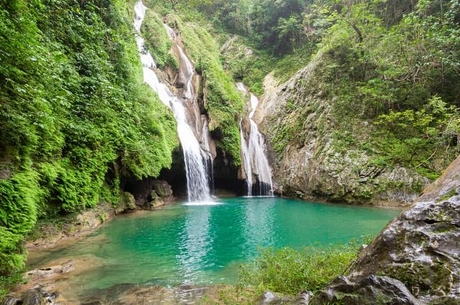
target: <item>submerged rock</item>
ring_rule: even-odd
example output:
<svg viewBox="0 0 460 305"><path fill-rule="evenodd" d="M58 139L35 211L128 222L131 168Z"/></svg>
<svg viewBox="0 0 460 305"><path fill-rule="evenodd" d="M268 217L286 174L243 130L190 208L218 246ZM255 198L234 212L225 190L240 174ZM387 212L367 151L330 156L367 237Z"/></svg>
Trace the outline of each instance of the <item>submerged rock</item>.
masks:
<svg viewBox="0 0 460 305"><path fill-rule="evenodd" d="M91 296L88 296L79 302L78 304L92 305L101 304L126 305L131 304L160 304L164 305L187 304L196 304L201 299L208 289L206 286L196 286L184 285L177 287L146 286L129 284L120 284L108 288L94 291Z"/></svg>
<svg viewBox="0 0 460 305"><path fill-rule="evenodd" d="M60 296L58 292L53 292L51 293L41 288L41 286L37 286L24 292L20 298L14 297L15 296L7 297L2 304L5 305L48 305L59 304L56 299Z"/></svg>
<svg viewBox="0 0 460 305"><path fill-rule="evenodd" d="M460 304L460 298L460 156L452 164L437 181L430 185L411 208L403 212L386 227L369 246L361 251L346 277L341 277L337 279L326 289L314 297L311 304L327 304L327 302L337 302L341 304Z"/></svg>

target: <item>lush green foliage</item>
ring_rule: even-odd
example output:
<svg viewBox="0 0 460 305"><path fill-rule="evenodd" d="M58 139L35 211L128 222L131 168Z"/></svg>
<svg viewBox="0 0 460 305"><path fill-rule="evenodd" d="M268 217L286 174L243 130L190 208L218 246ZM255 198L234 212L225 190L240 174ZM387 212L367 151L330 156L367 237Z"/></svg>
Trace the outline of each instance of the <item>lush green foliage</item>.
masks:
<svg viewBox="0 0 460 305"><path fill-rule="evenodd" d="M164 15L162 22L156 12L150 12L145 18L153 17L156 21L147 21L142 30L151 49L150 51L161 66L177 69L177 62L168 59L168 50L165 46L169 47L170 39L166 38L168 42L167 44L162 40L167 36L164 28L163 21L177 31L184 45L184 50L194 64L196 72L201 78L201 86L198 93L198 99L203 102L206 114L209 119L209 127L213 138L219 147L234 165L240 164L240 155L239 122L243 107L242 97L237 90L231 75L225 70L221 60L221 56L217 40L210 34L208 25L205 20L196 9L203 5L208 5L212 1L202 0L171 1L167 0L156 1L148 0L144 3L150 8L154 8L155 11ZM169 10L174 9L174 14Z"/></svg>
<svg viewBox="0 0 460 305"><path fill-rule="evenodd" d="M200 5L205 4L212 2L211 0L159 0L161 1L156 0L154 1L148 1L146 2L150 2L149 5L150 8L150 4L156 4L153 2L160 2L163 7L163 8L175 10L178 9L182 10L187 10L195 8Z"/></svg>
<svg viewBox="0 0 460 305"><path fill-rule="evenodd" d="M421 174L433 178L431 175L437 172L436 168L431 168L430 160L437 152L437 150L447 148L456 144L457 136L460 132L460 116L457 108L452 105L449 108L438 96L434 96L422 109L415 111L411 109L403 111L391 111L387 114L380 115L374 123L380 127L377 132L380 133L378 137L386 140L379 145L379 151L380 161L386 160L393 165L408 165L421 170Z"/></svg>
<svg viewBox="0 0 460 305"><path fill-rule="evenodd" d="M236 79L247 83L254 92L262 94L262 77L272 70L280 81L288 80L295 70L311 61L317 61L312 79L302 80L296 86L308 86L320 93L323 100L331 101L336 133L351 134L354 140L352 147L361 147L373 158L372 162L381 166L402 166L416 170L428 178L435 178L459 152L458 137L460 130L458 126L459 114L456 107L460 106L460 66L460 15L457 1L420 1L415 5L410 1L340 1L312 1L308 2L255 0L234 3L215 2L200 7L204 14L218 16L213 21L213 25L244 36L246 44L255 48L253 56L244 56L244 48L234 48L239 51L227 56L227 64ZM288 102L286 110L287 118L282 125L276 128L273 145L278 154L282 155L287 143L302 145L302 129L309 109L304 108L305 101ZM443 114L432 113L431 103L435 98L445 104ZM409 120L418 127L395 128L395 121ZM371 123L366 130L358 126L364 121ZM264 45L277 36L276 44ZM271 57L267 50L284 57ZM293 37L291 44L281 37ZM297 10L282 9L292 7Z"/></svg>
<svg viewBox="0 0 460 305"><path fill-rule="evenodd" d="M37 218L37 208L36 203L39 199L40 193L38 182L38 174L30 170L26 170L14 175L9 179L0 180L0 270L5 271L14 271L21 270L24 266L24 256L21 252L22 248L22 240L25 234L32 229ZM1 271L0 275L7 275Z"/></svg>
<svg viewBox="0 0 460 305"><path fill-rule="evenodd" d="M326 62L321 71L325 83L330 85L326 91L335 101L334 110L338 125L343 131L352 130L353 119L375 121L375 132L363 144L381 165L399 165L415 169L425 176L434 178L443 170L458 153L457 137L460 133L458 126L459 114L457 108L460 102L460 93L458 85L460 75L458 67L460 61L459 42L458 36L460 29L457 21L460 17L457 1L449 1L441 8L436 1L420 1L412 11L391 20L379 8L383 5L400 9L396 3L378 1L372 2L358 1L335 8L331 7L327 14L333 23L323 41L321 51ZM346 120L340 119L344 117L352 118Z"/></svg>
<svg viewBox="0 0 460 305"><path fill-rule="evenodd" d="M314 80L301 80L301 85L320 91L321 99L331 101L338 144L342 150L359 147L371 156L375 166L403 166L414 169L432 179L459 153L460 127L460 12L458 1L410 0L352 0L285 1L265 0L240 1L164 0L147 2L147 6L158 8L164 16L173 7L186 21L169 14L168 21L181 32L185 47L203 80L199 98L204 100L212 132L222 150L231 155L235 164L241 162L238 125L243 105L232 79L245 82L255 94L262 94L262 79L272 69L280 80L285 80L312 59L316 61ZM117 201L119 182L127 177L140 178L158 175L161 169L170 165L173 147L177 146L174 121L170 113L144 83L132 27L132 0L128 4L120 0L84 1L58 0L3 0L0 5L0 275L4 278L21 269L24 262L21 246L23 238L40 217L69 213L94 206L102 200ZM143 28L150 48L159 66L177 68L177 63L169 53L170 42L163 28L160 16L150 9ZM303 127L308 113L316 110L300 106L299 101L288 101L286 111L290 118L277 128L275 150L280 156L289 141L302 142ZM244 44L253 48L253 56L247 56L245 46L223 62L215 38L202 26L206 18L215 28L244 36ZM355 122L369 122L366 134ZM264 285L276 287L282 284L263 280ZM309 282L313 289L319 282ZM195 13L198 8L205 18ZM290 256L288 249L281 255Z"/></svg>
<svg viewBox="0 0 460 305"><path fill-rule="evenodd" d="M3 300L8 294L11 289L12 289L22 281L22 274L17 273L12 275L6 276L0 276L0 300Z"/></svg>
<svg viewBox="0 0 460 305"><path fill-rule="evenodd" d="M307 1L289 0L285 1L263 0L241 1L231 2L219 0L197 6L203 15L209 18L215 31L236 34L243 38L243 44L236 50L224 53L227 68L231 71L235 80L245 83L254 94L263 95L263 78L269 73L274 71L277 78L281 81L286 81L298 70L309 62L311 55L317 50L317 46L330 23L323 16L322 8L318 5ZM248 46L253 54L247 56ZM325 1L315 1L320 4Z"/></svg>
<svg viewBox="0 0 460 305"><path fill-rule="evenodd" d="M210 16L215 27L219 27L231 32L248 37L252 41L257 43L259 49L264 49L274 54L285 54L291 52L297 47L306 44L313 46L316 41L316 34L313 34L311 26L311 6L307 6L309 3L305 1L295 0L278 1L270 0L258 0L248 1L244 0L231 2L219 0L208 4L203 4L199 6L201 11Z"/></svg>
<svg viewBox="0 0 460 305"><path fill-rule="evenodd" d="M158 14L154 11L149 9L146 13L143 23L142 28L143 35L148 39L145 40L151 51L151 53L155 58L155 62L157 66L161 68L166 66L171 67L178 69L178 64L175 58L171 55L170 51L172 46L172 42L166 32L164 28L163 22Z"/></svg>
<svg viewBox="0 0 460 305"><path fill-rule="evenodd" d="M300 69L308 64L310 60L310 56L313 49L308 45L301 46L290 53L280 57L274 56L265 50L260 50L247 38L239 36L233 36L224 43L229 46L223 50L224 65L231 73L235 81L244 83L249 88L251 92L259 96L263 96L263 81L266 75L272 72L279 83L285 82L295 74Z"/></svg>
<svg viewBox="0 0 460 305"><path fill-rule="evenodd" d="M169 111L143 82L141 66L134 37L132 19L122 1L77 2L68 0L39 0L35 1L11 0L2 2L0 8L0 148L1 152L0 169L0 276L6 276L22 268L24 261L21 247L24 236L34 225L38 217L67 213L94 206L103 199L111 199L116 205L120 179L127 177L139 178L158 175L161 169L171 164L171 152L177 144L174 121Z"/></svg>

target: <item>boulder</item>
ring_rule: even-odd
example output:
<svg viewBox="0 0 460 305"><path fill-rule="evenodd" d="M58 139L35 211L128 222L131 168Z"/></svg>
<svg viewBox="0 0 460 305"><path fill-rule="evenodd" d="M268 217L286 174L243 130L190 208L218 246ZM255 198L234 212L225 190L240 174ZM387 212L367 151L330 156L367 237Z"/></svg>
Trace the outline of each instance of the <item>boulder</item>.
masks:
<svg viewBox="0 0 460 305"><path fill-rule="evenodd" d="M413 305L422 305L425 304L415 298L401 281L385 276L380 276L372 275L357 282L352 282L347 278L343 276L336 279L330 287L330 288L316 295L311 302L306 304L312 305L319 304L343 304L352 305L375 304Z"/></svg>
<svg viewBox="0 0 460 305"><path fill-rule="evenodd" d="M136 207L136 200L133 194L132 194L128 192L124 192L120 195L118 204L115 210L116 214L125 212L128 210L134 210Z"/></svg>
<svg viewBox="0 0 460 305"><path fill-rule="evenodd" d="M387 226L368 247L362 250L345 277L338 278L325 289L314 297L311 304L325 304L336 301L341 304L460 304L460 161L460 156L446 170L441 177L427 188L411 208L403 212L391 222Z"/></svg>
<svg viewBox="0 0 460 305"><path fill-rule="evenodd" d="M148 178L141 180L133 181L129 182L127 189L132 193L135 199L135 204L137 207L149 209L154 208L170 203L174 200L173 192L171 186L165 181Z"/></svg>
<svg viewBox="0 0 460 305"><path fill-rule="evenodd" d="M171 186L165 181L158 180L154 180L153 183L153 188L148 199L149 201L147 205L150 208L157 208L165 205L169 203L174 200L173 193Z"/></svg>
<svg viewBox="0 0 460 305"><path fill-rule="evenodd" d="M154 180L153 183L153 189L157 195L165 199L172 199L173 197L173 192L171 186L165 181L158 180Z"/></svg>

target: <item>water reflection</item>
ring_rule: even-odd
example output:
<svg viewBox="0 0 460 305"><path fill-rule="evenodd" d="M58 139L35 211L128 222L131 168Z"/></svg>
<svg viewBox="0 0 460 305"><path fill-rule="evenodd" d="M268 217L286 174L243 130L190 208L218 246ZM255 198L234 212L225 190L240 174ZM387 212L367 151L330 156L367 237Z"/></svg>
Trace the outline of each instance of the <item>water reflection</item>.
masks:
<svg viewBox="0 0 460 305"><path fill-rule="evenodd" d="M193 206L187 205L184 217L183 225L177 233L177 242L178 252L176 265L184 284L195 283L205 278L212 278L212 282L226 282L231 278L236 280L237 270L230 272L226 270L229 264L246 261L257 254L259 248L278 245L278 240L276 215L276 199L264 198L253 198L249 201L243 198L229 204L214 206L205 205Z"/></svg>
<svg viewBox="0 0 460 305"><path fill-rule="evenodd" d="M209 251L212 249L213 239L210 233L210 226L211 206L201 206L194 208L188 208L186 216L185 223L181 232L179 232L179 254L177 257L180 268L185 284L193 283L196 278L198 273L208 267L209 261L207 258Z"/></svg>
<svg viewBox="0 0 460 305"><path fill-rule="evenodd" d="M255 199L254 197L252 204L244 204L244 222L242 226L244 229L244 241L246 254L250 256L255 255L259 247L264 247L273 246L277 244L276 240L277 236L275 232L276 228L274 204L274 199Z"/></svg>

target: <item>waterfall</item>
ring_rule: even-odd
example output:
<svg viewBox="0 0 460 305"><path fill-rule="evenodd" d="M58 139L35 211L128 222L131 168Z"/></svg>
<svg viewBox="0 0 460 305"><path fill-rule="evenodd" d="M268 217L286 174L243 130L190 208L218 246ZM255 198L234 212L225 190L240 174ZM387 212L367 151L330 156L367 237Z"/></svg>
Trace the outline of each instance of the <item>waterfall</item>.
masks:
<svg viewBox="0 0 460 305"><path fill-rule="evenodd" d="M136 39L141 60L143 66L144 80L158 95L161 101L173 111L177 124L177 131L182 148L184 157L187 180L188 202L201 202L212 201L211 197L206 168L210 154L202 149L197 135L201 133L201 129L198 129L201 121L194 96L192 82L194 71L192 64L183 51L179 47L180 57L180 68L179 77L182 77L185 85L183 98L178 97L169 90L168 86L160 82L156 74L152 68L156 67L155 61L146 47L140 32L146 9L142 1L138 1L135 5L135 16L134 25L136 32ZM171 38L175 40L175 35L173 29L167 30Z"/></svg>
<svg viewBox="0 0 460 305"><path fill-rule="evenodd" d="M243 162L243 166L246 174L247 190L247 196L252 196L252 174L251 157L250 157L248 145L244 137L243 127L242 124L243 120L241 120L240 123L240 127L241 149Z"/></svg>
<svg viewBox="0 0 460 305"><path fill-rule="evenodd" d="M210 185L211 190L214 190L214 181L213 176L214 178L213 165L213 157L211 151L211 146L209 140L209 135L210 135L207 118L205 116L203 119L202 142L201 140L202 144L203 151L206 155L204 157L207 162L205 163L206 167L206 172L208 173L207 177L209 178L208 183L208 185Z"/></svg>
<svg viewBox="0 0 460 305"><path fill-rule="evenodd" d="M265 152L265 142L261 133L259 132L258 127L253 118L255 112L259 102L258 98L254 94L250 93L250 104L251 108L248 115L249 125L249 135L247 140L244 136L243 120L241 120L240 125L241 144L244 172L245 170L248 190L248 196L253 196L253 188L256 187L256 195L273 195L273 185L271 175L271 171ZM242 83L238 83L236 88L246 94L248 93L247 89ZM257 184L253 185L253 176L255 175Z"/></svg>

